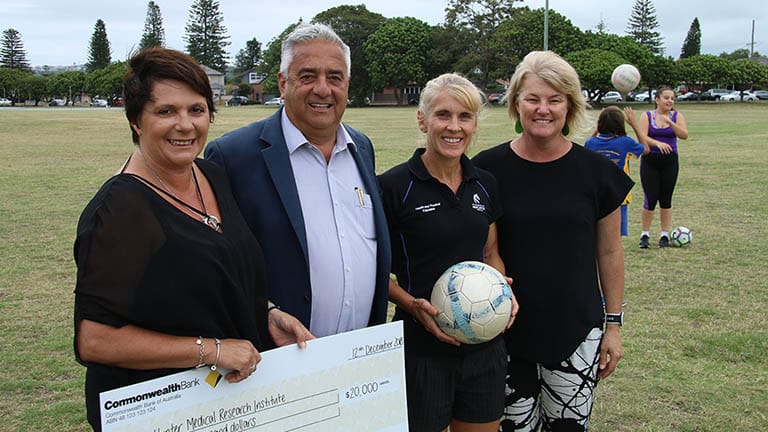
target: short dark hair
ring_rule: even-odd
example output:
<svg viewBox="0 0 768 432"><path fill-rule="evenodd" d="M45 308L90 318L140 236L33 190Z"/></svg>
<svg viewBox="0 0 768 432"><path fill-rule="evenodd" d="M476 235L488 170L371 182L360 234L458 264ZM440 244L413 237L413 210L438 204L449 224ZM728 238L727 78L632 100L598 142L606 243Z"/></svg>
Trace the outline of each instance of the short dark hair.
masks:
<svg viewBox="0 0 768 432"><path fill-rule="evenodd" d="M624 114L621 109L615 106L608 106L602 110L598 118L597 127L598 132L602 134L606 134L618 136L623 136L627 135L625 125L625 119Z"/></svg>
<svg viewBox="0 0 768 432"><path fill-rule="evenodd" d="M214 120L215 105L213 99L213 94L208 76L198 62L189 55L175 50L158 47L151 47L141 51L129 59L126 73L123 78L123 99L126 116L130 124L137 123L143 108L150 99L153 86L158 80L175 80L185 83L206 99L210 120ZM138 144L139 136L131 126L132 137L133 143Z"/></svg>

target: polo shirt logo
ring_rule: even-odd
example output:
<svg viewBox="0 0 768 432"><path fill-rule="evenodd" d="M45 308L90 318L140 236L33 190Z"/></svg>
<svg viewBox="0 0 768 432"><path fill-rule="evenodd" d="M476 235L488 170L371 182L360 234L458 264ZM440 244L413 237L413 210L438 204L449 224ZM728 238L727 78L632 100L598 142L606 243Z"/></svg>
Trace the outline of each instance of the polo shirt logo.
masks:
<svg viewBox="0 0 768 432"><path fill-rule="evenodd" d="M484 204L481 203L480 198L476 192L473 196L473 200L472 207L475 210L479 212L485 212L486 208Z"/></svg>
<svg viewBox="0 0 768 432"><path fill-rule="evenodd" d="M419 211L423 213L426 213L431 212L436 210L441 204L440 202L436 202L438 203L434 203L422 205L415 208L415 211Z"/></svg>

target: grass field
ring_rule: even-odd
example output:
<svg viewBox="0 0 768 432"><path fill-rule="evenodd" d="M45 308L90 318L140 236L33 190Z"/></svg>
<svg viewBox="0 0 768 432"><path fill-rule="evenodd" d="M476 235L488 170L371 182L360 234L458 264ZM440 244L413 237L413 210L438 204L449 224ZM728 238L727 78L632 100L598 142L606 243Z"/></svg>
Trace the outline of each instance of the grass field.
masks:
<svg viewBox="0 0 768 432"><path fill-rule="evenodd" d="M622 331L626 354L616 373L599 385L593 416L592 431L768 431L768 266L768 102L749 104L677 104L689 122L690 138L681 144L681 172L674 204L674 223L692 228L696 240L689 249L637 249L641 193L639 184L635 188L635 203L630 205L630 237L624 240L626 259L626 324ZM72 252L76 223L81 210L102 183L115 172L133 149L125 116L120 109L0 109L0 347L0 357L5 377L0 383L0 431L85 431L83 368L75 362L72 349L72 315L75 269ZM408 158L419 141L413 108L349 108L344 121L370 135L376 147L379 172ZM512 128L503 108L491 108L481 122L478 142L471 150L471 154L511 138ZM266 106L222 107L211 132L210 139L274 112ZM658 237L658 218L651 236ZM632 176L639 182L636 163Z"/></svg>

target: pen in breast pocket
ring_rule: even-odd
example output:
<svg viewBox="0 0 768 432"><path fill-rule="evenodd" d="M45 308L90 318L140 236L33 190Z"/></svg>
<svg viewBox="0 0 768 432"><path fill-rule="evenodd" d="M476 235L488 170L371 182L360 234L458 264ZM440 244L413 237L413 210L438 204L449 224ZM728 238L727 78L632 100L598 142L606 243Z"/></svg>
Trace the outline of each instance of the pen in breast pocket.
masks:
<svg viewBox="0 0 768 432"><path fill-rule="evenodd" d="M363 191L361 188L357 187L355 187L355 190L358 196L358 197L360 204L361 207L364 207L364 200Z"/></svg>

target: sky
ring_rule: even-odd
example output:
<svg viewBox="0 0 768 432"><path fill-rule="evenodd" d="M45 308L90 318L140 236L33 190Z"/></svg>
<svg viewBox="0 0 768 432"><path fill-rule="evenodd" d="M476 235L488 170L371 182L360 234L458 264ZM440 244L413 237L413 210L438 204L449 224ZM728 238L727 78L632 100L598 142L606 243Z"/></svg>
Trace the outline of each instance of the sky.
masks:
<svg viewBox="0 0 768 432"><path fill-rule="evenodd" d="M0 0L0 31L12 28L19 32L31 66L60 66L83 64L87 61L90 41L97 19L104 21L114 60L125 60L137 45L141 37L146 17L148 0ZM754 19L754 50L768 55L768 8L763 0L684 0L662 1L653 1L665 47L665 55L677 58L693 19L699 17L701 33L702 54L716 54L750 48ZM318 13L343 4L365 4L368 10L389 17L413 16L432 25L443 23L448 0L219 0L224 25L227 29L231 44L228 48L231 63L247 41L256 38L265 50L268 43L288 26L301 18L307 22ZM584 30L595 30L601 19L607 24L607 32L625 36L628 19L636 0L550 0L549 8L568 18L576 26ZM184 28L188 20L191 0L155 0L161 11L167 47L185 51ZM546 0L524 0L516 5L534 8L544 7Z"/></svg>

